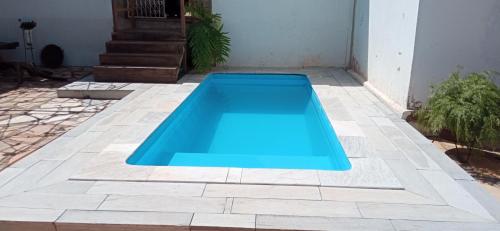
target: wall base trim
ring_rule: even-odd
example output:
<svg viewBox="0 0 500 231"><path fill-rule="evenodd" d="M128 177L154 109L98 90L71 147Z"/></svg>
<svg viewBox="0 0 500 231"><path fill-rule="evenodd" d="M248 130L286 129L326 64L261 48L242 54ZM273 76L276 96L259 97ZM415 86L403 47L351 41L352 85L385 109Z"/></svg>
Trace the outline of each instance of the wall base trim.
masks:
<svg viewBox="0 0 500 231"><path fill-rule="evenodd" d="M388 106L398 114L399 114L402 119L406 119L413 111L413 110L406 109L408 108L402 106L390 98L370 83L370 82L366 80L360 75L354 71L350 69L348 70L347 70L354 78L356 80L361 84L364 86L378 98L380 99Z"/></svg>

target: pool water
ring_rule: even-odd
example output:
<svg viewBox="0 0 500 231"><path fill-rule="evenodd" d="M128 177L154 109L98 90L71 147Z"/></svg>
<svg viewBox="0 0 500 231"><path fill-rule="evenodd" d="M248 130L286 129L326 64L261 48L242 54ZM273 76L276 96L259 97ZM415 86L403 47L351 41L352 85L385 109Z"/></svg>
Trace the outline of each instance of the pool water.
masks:
<svg viewBox="0 0 500 231"><path fill-rule="evenodd" d="M351 166L319 101L307 77L303 75L265 74L210 74L189 96L146 140L128 159L126 163L136 165L171 166L233 167L248 168L312 169L331 170L348 170Z"/></svg>

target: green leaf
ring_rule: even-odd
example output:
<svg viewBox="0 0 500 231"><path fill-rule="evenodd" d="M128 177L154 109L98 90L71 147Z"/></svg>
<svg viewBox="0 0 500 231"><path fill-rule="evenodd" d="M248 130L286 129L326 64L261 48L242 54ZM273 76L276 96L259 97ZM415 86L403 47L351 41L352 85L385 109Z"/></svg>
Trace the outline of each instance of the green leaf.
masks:
<svg viewBox="0 0 500 231"><path fill-rule="evenodd" d="M492 73L486 72L470 73L463 79L458 71L451 74L449 79L438 85L431 86L431 95L428 101L416 114L418 122L423 125L432 133L437 134L444 129L451 131L455 136L458 142L466 145L470 147L488 145L495 148L500 138L500 90L491 79Z"/></svg>
<svg viewBox="0 0 500 231"><path fill-rule="evenodd" d="M212 14L201 2L194 2L189 4L186 8L197 21L190 26L188 30L188 44L191 50L194 67L197 72L205 72L210 70L214 65L226 62L230 54L230 39L227 32L223 32L222 18L220 14Z"/></svg>

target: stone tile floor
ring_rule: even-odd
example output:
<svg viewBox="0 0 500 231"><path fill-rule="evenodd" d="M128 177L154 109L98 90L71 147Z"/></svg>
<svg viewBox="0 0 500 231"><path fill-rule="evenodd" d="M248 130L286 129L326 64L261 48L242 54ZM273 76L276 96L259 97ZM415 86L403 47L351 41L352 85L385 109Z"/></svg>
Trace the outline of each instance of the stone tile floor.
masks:
<svg viewBox="0 0 500 231"><path fill-rule="evenodd" d="M349 74L339 69L315 68L311 69L248 69L228 70L238 72L287 72L308 74L315 90L324 106L329 104L328 117L341 136L342 144L354 166L364 166L356 160L370 159L389 167L389 172L394 175L402 188L392 189L348 187L331 187L330 181L357 185L356 178L336 177L336 172L297 172L270 170L226 169L211 175L202 168L134 167L123 165L125 154L129 154L164 117L204 79L202 75L188 75L177 84L130 84L126 89L134 91L121 100L20 161L0 172L0 230L254 230L500 230L500 207L496 201L479 187L474 179L438 150L432 144L365 88L353 80ZM96 178L84 180L71 179L82 172L99 173ZM370 183L373 178L359 170L363 183ZM106 180L99 179L103 173L119 178ZM84 171L88 166L97 171ZM153 183L147 179L162 179Z"/></svg>
<svg viewBox="0 0 500 231"><path fill-rule="evenodd" d="M56 70L55 75L60 78L66 78L66 81L57 81L35 77L26 79L19 87L15 81L15 77L5 73L1 74L0 79L0 170L31 153L60 136L115 102L110 100L75 99L73 98L57 98L56 90L62 86L82 78L90 70L86 69L71 69L63 68Z"/></svg>

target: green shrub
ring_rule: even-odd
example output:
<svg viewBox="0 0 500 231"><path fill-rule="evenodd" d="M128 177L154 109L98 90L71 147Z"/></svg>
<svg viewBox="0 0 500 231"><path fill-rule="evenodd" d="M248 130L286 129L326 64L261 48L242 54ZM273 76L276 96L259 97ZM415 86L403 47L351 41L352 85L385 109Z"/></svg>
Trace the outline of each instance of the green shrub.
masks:
<svg viewBox="0 0 500 231"><path fill-rule="evenodd" d="M495 147L500 138L500 90L491 79L492 73L488 72L471 73L463 79L458 71L451 74L450 78L438 85L432 86L431 96L428 101L416 114L418 122L424 126L430 132L435 135L445 129L451 131L454 135L458 143L465 144L470 150L474 147L488 145Z"/></svg>
<svg viewBox="0 0 500 231"><path fill-rule="evenodd" d="M187 35L188 37L188 44L191 49L193 64L197 72L205 72L211 69L216 64L224 63L228 58L230 51L230 39L227 32L223 32L223 26L220 14L212 14L201 2L193 2L186 7L187 11L195 18L195 22L189 26Z"/></svg>

